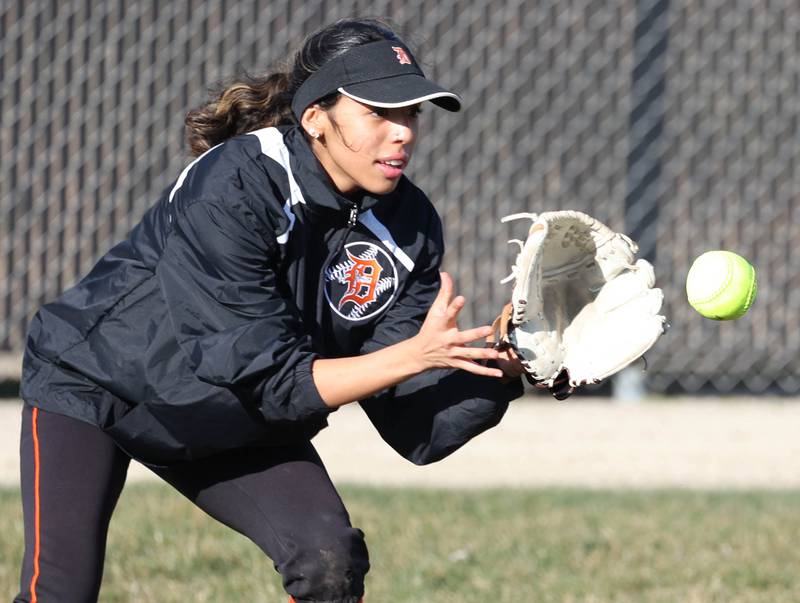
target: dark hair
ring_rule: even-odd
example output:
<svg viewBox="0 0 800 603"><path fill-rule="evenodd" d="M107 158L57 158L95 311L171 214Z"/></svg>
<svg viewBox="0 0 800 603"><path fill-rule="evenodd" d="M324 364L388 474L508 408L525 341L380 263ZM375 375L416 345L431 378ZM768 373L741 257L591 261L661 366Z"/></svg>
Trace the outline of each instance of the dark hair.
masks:
<svg viewBox="0 0 800 603"><path fill-rule="evenodd" d="M228 138L261 128L295 123L296 119L292 113L291 102L295 92L304 81L328 61L354 47L376 41L387 40L400 41L399 37L386 22L376 19L344 19L335 22L308 36L294 56L291 65L284 71L278 71L259 76L245 74L231 81L219 84L213 89L209 99L204 105L189 112L185 119L186 139L191 155L197 156ZM324 108L332 107L338 99L340 93L334 93L316 102Z"/></svg>

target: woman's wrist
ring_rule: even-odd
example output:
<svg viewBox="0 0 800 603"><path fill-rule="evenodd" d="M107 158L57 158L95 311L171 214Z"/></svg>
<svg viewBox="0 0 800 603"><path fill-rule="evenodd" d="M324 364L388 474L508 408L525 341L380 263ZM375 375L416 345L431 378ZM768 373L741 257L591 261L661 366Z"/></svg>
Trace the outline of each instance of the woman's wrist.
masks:
<svg viewBox="0 0 800 603"><path fill-rule="evenodd" d="M418 334L407 339L395 344L399 349L399 353L410 376L416 375L432 368L425 361L424 352L421 340Z"/></svg>
<svg viewBox="0 0 800 603"><path fill-rule="evenodd" d="M337 407L363 398L386 388L391 387L429 368L424 361L419 338L413 337L368 354L359 356L316 360L312 367L312 373L315 384L323 400L329 407Z"/></svg>

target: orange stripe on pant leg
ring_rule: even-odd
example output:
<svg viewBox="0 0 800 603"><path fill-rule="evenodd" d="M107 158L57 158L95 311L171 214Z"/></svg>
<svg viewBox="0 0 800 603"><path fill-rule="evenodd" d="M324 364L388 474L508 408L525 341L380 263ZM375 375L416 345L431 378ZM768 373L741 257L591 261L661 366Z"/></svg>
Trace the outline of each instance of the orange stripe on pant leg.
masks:
<svg viewBox="0 0 800 603"><path fill-rule="evenodd" d="M31 598L31 603L37 603L36 586L39 575L40 537L40 461L38 431L38 408L34 408L32 412L32 430L34 449L34 510L35 532L34 567L34 571L30 586Z"/></svg>

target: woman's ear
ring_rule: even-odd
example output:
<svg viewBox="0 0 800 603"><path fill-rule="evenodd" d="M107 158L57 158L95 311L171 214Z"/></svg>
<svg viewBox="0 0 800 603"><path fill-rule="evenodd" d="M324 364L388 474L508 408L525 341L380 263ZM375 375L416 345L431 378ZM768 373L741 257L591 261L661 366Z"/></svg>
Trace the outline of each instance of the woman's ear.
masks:
<svg viewBox="0 0 800 603"><path fill-rule="evenodd" d="M315 104L307 108L302 115L301 122L302 129L313 139L319 139L325 133L325 126L328 122L326 113L319 105Z"/></svg>

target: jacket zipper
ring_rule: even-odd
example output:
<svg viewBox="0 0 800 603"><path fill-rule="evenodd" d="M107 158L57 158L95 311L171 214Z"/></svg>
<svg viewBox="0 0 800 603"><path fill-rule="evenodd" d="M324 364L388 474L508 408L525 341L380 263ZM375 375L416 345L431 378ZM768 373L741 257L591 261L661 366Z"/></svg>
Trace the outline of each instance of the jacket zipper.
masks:
<svg viewBox="0 0 800 603"><path fill-rule="evenodd" d="M332 254L328 254L323 266L329 267L331 261L340 254L344 247L349 235L357 223L359 210L359 206L353 202L349 209L349 213L346 228L337 245L336 250ZM317 324L322 324L322 312L324 304L325 272L323 269L318 284L317 301L316 312L315 310Z"/></svg>
<svg viewBox="0 0 800 603"><path fill-rule="evenodd" d="M355 203L351 205L347 222L347 227L340 241L336 251L331 258L338 256L341 252L350 233L357 223L359 210L359 207Z"/></svg>
<svg viewBox="0 0 800 603"><path fill-rule="evenodd" d="M357 222L358 212L359 207L355 204L353 204L349 211L349 215L347 224L350 230L355 226Z"/></svg>

